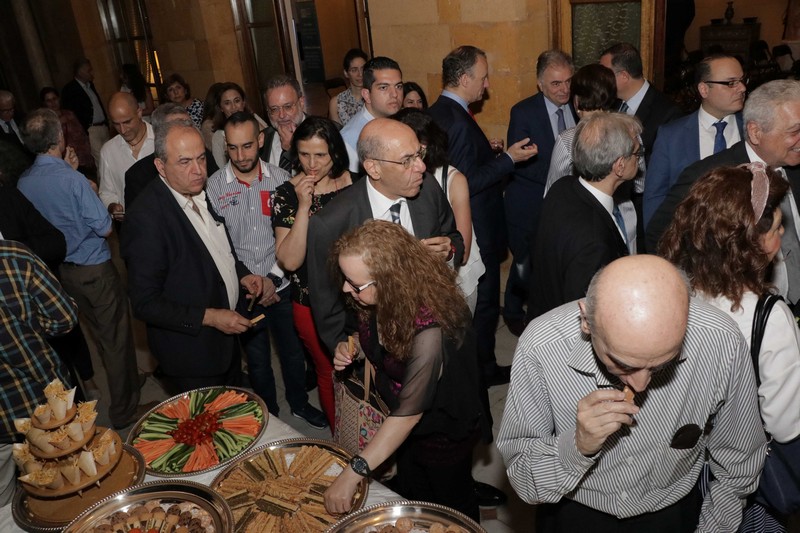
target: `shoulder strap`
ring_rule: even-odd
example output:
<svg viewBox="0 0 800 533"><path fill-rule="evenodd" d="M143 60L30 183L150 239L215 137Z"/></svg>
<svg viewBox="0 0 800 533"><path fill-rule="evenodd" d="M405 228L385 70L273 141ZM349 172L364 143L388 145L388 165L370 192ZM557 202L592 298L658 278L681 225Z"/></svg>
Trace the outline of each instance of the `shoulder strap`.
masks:
<svg viewBox="0 0 800 533"><path fill-rule="evenodd" d="M758 362L762 343L768 319L772 308L778 300L783 301L782 297L778 295L767 293L760 297L755 310L753 321L751 337L751 355L757 386L761 384Z"/></svg>
<svg viewBox="0 0 800 533"><path fill-rule="evenodd" d="M442 189L444 192L447 197L448 189L448 177L449 164L447 163L446 162L442 168Z"/></svg>

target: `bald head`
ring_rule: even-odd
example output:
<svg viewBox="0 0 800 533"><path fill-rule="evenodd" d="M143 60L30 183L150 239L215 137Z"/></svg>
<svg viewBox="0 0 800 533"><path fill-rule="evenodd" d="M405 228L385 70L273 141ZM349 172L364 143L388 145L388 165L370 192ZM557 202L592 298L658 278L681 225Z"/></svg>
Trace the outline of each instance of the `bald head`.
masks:
<svg viewBox="0 0 800 533"><path fill-rule="evenodd" d="M141 139L143 131L146 127L141 117L141 111L135 98L131 93L117 92L110 99L108 105L108 112L110 120L115 129L129 144Z"/></svg>
<svg viewBox="0 0 800 533"><path fill-rule="evenodd" d="M651 371L670 362L679 354L687 326L689 303L689 289L687 281L680 271L664 259L650 255L637 255L616 260L599 272L592 281L585 301L581 302L582 330L591 336L595 354L610 372L638 391L644 390L649 382Z"/></svg>
<svg viewBox="0 0 800 533"><path fill-rule="evenodd" d="M389 144L400 136L405 136L410 132L412 136L416 137L413 131L406 125L396 120L385 118L376 118L366 124L362 130L357 143L357 149L359 160L363 163L365 160L373 158L384 158Z"/></svg>
<svg viewBox="0 0 800 533"><path fill-rule="evenodd" d="M423 180L424 164L419 156L420 144L413 130L406 125L393 119L378 118L368 122L360 134L357 146L359 158L373 185L381 194L391 199L415 197L418 193Z"/></svg>

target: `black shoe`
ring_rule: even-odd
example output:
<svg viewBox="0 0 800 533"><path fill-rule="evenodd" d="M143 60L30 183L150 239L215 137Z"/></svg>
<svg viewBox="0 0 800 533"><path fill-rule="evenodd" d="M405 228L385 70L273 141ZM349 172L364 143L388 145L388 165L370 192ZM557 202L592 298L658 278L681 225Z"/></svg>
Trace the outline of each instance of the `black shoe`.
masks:
<svg viewBox="0 0 800 533"><path fill-rule="evenodd" d="M507 495L499 489L483 482L473 481L473 487L480 507L493 507L505 504L507 501Z"/></svg>
<svg viewBox="0 0 800 533"><path fill-rule="evenodd" d="M307 403L305 406L298 410L292 410L292 415L303 420L310 426L317 429L324 429L328 427L327 419L321 411L310 404Z"/></svg>
<svg viewBox="0 0 800 533"><path fill-rule="evenodd" d="M509 318L504 315L503 319L509 331L515 336L520 337L524 331L526 326L524 319Z"/></svg>
<svg viewBox="0 0 800 533"><path fill-rule="evenodd" d="M488 371L484 371L484 376L487 388L499 385L508 384L510 380L511 365L505 366L495 365Z"/></svg>

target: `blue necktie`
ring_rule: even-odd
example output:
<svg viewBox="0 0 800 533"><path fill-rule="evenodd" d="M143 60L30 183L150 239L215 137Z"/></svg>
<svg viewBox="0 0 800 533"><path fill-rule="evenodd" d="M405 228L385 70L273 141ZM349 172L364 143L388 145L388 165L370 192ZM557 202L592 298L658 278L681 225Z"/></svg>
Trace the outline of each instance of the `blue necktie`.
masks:
<svg viewBox="0 0 800 533"><path fill-rule="evenodd" d="M618 206L615 204L612 211L615 220L618 226L622 233L626 246L628 245L628 240L625 223L621 213Z"/></svg>
<svg viewBox="0 0 800 533"><path fill-rule="evenodd" d="M619 112L622 113L628 114L629 108L629 107L626 102L623 101L619 109Z"/></svg>
<svg viewBox="0 0 800 533"><path fill-rule="evenodd" d="M724 121L719 121L713 124L716 129L716 133L714 141L714 149L713 153L715 154L722 151L726 149L727 147L726 141L724 137L724 131L728 123Z"/></svg>
<svg viewBox="0 0 800 533"><path fill-rule="evenodd" d="M391 205L389 209L391 216L391 222L397 224L401 224L400 215L401 206L400 202Z"/></svg>
<svg viewBox="0 0 800 533"><path fill-rule="evenodd" d="M561 134L566 128L566 124L565 121L563 108L558 108L556 112L557 116L557 134Z"/></svg>

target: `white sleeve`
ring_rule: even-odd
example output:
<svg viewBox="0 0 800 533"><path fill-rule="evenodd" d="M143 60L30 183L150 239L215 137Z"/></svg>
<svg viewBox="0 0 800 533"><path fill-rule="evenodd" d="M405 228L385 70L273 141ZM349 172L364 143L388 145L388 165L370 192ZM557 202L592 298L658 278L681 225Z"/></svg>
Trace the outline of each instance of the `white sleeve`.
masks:
<svg viewBox="0 0 800 533"><path fill-rule="evenodd" d="M223 168L227 162L227 157L225 151L225 138L223 130L216 130L212 137L212 154L219 169Z"/></svg>
<svg viewBox="0 0 800 533"><path fill-rule="evenodd" d="M546 195L553 183L565 176L572 174L572 161L571 146L568 146L562 135L559 135L555 142L552 154L544 193Z"/></svg>

